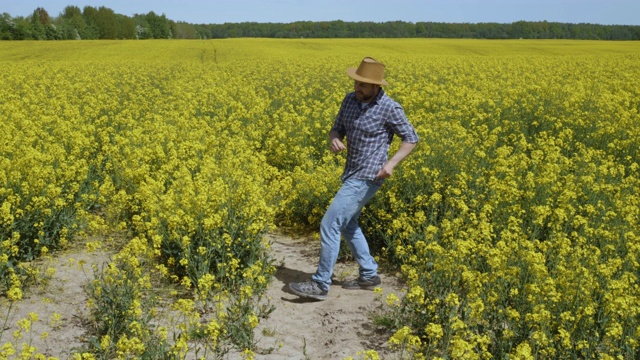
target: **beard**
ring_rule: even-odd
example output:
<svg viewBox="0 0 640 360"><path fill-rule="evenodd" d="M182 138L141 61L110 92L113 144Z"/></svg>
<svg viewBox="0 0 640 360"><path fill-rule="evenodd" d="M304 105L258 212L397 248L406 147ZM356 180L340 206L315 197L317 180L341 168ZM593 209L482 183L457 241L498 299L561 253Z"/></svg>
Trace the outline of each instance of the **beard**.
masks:
<svg viewBox="0 0 640 360"><path fill-rule="evenodd" d="M356 94L356 99L360 101L361 102L369 102L374 98L374 94L373 92L365 94L366 93L362 92L356 91L355 96Z"/></svg>

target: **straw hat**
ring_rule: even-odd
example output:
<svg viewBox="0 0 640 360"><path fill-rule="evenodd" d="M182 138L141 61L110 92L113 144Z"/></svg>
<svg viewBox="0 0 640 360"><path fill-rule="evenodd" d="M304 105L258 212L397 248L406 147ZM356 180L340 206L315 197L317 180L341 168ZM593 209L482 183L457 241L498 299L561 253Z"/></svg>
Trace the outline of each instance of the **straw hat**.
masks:
<svg viewBox="0 0 640 360"><path fill-rule="evenodd" d="M389 85L384 79L384 71L385 65L376 61L376 60L370 57L365 57L362 61L357 69L353 68L348 68L346 71L348 76L357 81L373 84L384 85Z"/></svg>

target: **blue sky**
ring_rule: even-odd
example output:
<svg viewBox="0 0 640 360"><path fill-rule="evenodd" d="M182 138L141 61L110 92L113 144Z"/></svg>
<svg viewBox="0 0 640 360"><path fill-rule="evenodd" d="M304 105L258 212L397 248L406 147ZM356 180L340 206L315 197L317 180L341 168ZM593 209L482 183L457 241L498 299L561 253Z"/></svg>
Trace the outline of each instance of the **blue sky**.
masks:
<svg viewBox="0 0 640 360"><path fill-rule="evenodd" d="M458 23L473 23L488 22L509 23L521 20L530 21L540 21L545 20L553 22L635 25L640 25L640 0L385 0L364 0L359 1L327 0L214 0L207 1L133 0L0 0L0 13L8 13L12 16L28 16L38 7L42 7L53 17L58 16L67 5L75 5L82 8L87 5L96 7L105 6L120 14L131 16L137 13L145 14L152 10L158 14L164 14L171 20L195 23L259 22L329 21L333 20L382 22L400 20L410 22L428 21Z"/></svg>

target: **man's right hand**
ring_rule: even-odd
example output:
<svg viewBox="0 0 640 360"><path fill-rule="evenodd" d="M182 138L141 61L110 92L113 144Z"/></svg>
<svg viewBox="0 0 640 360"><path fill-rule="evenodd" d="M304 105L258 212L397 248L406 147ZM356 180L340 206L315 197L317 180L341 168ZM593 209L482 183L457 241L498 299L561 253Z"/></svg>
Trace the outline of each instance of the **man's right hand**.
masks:
<svg viewBox="0 0 640 360"><path fill-rule="evenodd" d="M331 141L330 148L333 153L337 153L341 151L346 150L346 146L343 143L339 138L333 138Z"/></svg>

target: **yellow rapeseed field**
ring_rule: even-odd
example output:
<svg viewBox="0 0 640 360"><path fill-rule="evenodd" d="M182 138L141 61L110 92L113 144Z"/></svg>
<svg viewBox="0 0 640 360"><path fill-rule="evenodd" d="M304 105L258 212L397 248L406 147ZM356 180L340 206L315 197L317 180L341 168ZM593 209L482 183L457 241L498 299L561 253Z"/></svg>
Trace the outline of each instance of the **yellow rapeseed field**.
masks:
<svg viewBox="0 0 640 360"><path fill-rule="evenodd" d="M234 348L253 359L253 330L268 309L259 304L275 268L263 235L275 226L316 227L337 186L344 158L330 153L326 137L344 94L353 88L344 71L369 55L387 64L388 93L402 104L422 141L364 212L361 222L381 262L400 268L408 289L402 299L387 298L391 343L410 359L504 359L630 359L640 355L640 42L396 39L374 40L344 39L318 40L228 39L203 41L0 42L0 293L5 296L3 310L22 298L26 286L39 275L32 261L97 234L116 234L126 240L111 263L97 271L89 287L93 334L74 359L184 358L189 352L216 359ZM0 336L0 359L47 358L22 340L37 313L21 320L19 332ZM170 329L154 323L155 302L170 302L179 319ZM148 290L159 280L175 286L174 293L158 295ZM366 351L366 358L376 358L375 351Z"/></svg>

